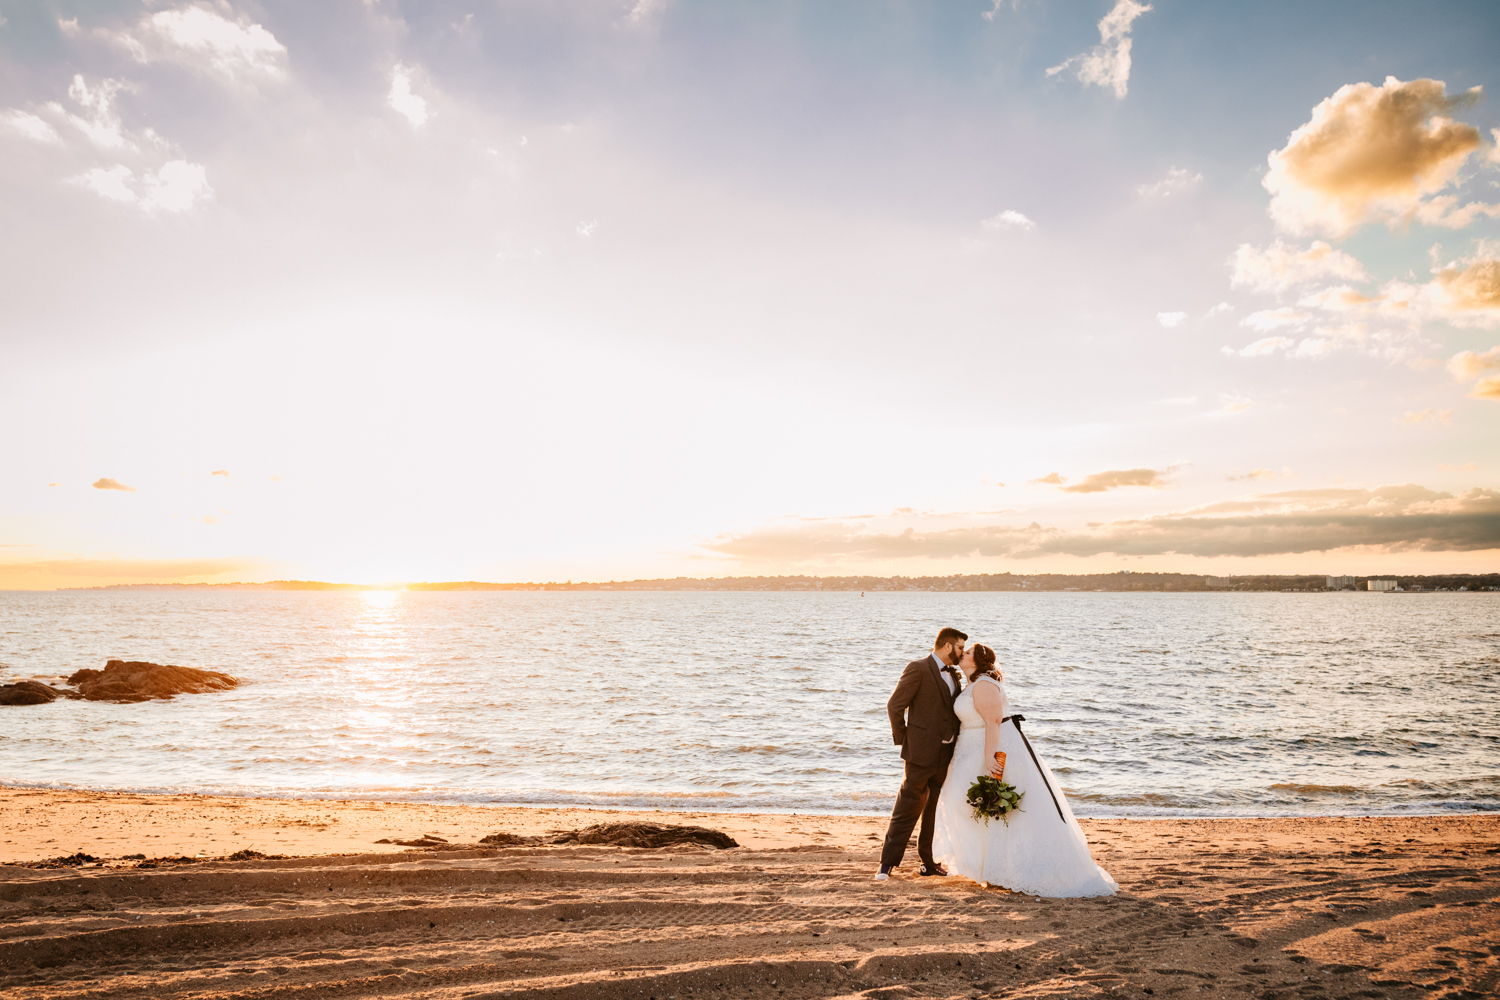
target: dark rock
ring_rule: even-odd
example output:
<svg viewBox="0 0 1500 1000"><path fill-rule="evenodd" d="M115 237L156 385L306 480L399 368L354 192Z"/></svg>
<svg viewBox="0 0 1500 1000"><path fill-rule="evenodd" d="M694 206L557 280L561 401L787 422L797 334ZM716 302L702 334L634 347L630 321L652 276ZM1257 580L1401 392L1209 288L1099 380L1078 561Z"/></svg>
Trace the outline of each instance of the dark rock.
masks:
<svg viewBox="0 0 1500 1000"><path fill-rule="evenodd" d="M0 706L13 705L31 705L49 703L66 694L38 681L22 680L12 684L0 685Z"/></svg>
<svg viewBox="0 0 1500 1000"><path fill-rule="evenodd" d="M238 679L223 673L187 667L112 659L108 661L104 670L82 669L69 676L68 683L76 686L83 697L93 701L137 702L159 698L168 699L177 694L192 694L228 690L239 685Z"/></svg>

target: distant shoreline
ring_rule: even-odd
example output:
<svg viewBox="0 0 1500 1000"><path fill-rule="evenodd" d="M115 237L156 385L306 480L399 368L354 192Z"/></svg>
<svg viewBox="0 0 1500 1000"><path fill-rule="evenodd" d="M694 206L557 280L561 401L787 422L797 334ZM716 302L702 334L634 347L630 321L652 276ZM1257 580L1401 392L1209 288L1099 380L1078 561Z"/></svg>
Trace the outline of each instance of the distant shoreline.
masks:
<svg viewBox="0 0 1500 1000"><path fill-rule="evenodd" d="M1307 575L1254 575L1223 577L1170 573L1140 573L1124 571L1110 574L981 574L935 577L805 576L686 578L596 582L503 582L461 581L358 584L300 580L218 583L124 583L104 586L56 589L60 591L147 590L227 590L368 592L389 591L436 592L541 591L857 592L1203 592L1288 592L1323 593L1345 590L1367 591L1370 580L1395 581L1399 593L1500 591L1500 573L1429 575L1385 574L1335 578ZM1343 586L1328 586L1333 578L1344 582Z"/></svg>

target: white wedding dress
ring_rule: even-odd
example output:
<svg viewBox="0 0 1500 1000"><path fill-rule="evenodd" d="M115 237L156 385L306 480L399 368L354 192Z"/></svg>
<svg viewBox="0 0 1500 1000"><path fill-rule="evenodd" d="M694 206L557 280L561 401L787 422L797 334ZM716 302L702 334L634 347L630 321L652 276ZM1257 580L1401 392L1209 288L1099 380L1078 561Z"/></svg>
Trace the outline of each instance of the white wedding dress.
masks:
<svg viewBox="0 0 1500 1000"><path fill-rule="evenodd" d="M999 749L1006 754L1004 780L1024 794L1019 810L1009 813L1009 821L976 819L966 797L975 777L990 773L985 765L985 725L973 702L974 683L993 683L1001 694L1005 717L1013 714L1001 683L984 675L960 693L953 707L961 723L952 761L937 804L934 857L953 874L1016 891L1044 897L1086 897L1110 895L1119 890L1117 882L1092 859L1086 839L1049 769L1034 762L1014 722L1002 723ZM1044 781L1049 782L1058 799L1055 805Z"/></svg>

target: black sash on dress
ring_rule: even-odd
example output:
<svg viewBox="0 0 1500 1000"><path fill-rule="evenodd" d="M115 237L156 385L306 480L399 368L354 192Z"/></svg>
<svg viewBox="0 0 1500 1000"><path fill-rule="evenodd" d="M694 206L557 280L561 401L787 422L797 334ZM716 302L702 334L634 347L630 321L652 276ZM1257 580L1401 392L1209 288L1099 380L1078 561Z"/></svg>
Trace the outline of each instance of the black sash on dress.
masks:
<svg viewBox="0 0 1500 1000"><path fill-rule="evenodd" d="M1023 741L1047 788L1057 810L1060 819L1066 824L1066 819L1062 811L1056 795L1046 777L1046 771L1041 765L1033 749L1020 724L1024 719L1023 715L1017 714L1002 718L1002 724L1007 721L1012 722Z"/></svg>

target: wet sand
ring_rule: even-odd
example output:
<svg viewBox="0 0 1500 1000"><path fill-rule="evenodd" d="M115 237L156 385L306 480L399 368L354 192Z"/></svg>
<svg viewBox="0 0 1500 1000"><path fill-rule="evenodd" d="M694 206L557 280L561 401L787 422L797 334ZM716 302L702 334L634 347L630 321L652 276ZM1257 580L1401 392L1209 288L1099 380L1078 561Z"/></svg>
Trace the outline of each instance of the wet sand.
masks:
<svg viewBox="0 0 1500 1000"><path fill-rule="evenodd" d="M870 817L628 812L1 790L0 993L7 997L490 997L532 995L563 998L898 997L1248 995L1264 1000L1447 997L1470 1000L1500 994L1500 817L1084 821L1097 858L1123 885L1118 897L1094 900L1041 900L956 879L917 878L909 862L889 883L872 881L884 820ZM532 835L614 821L694 824L725 830L743 845L729 850L574 846L462 848L495 831ZM443 836L451 849L431 852L373 841ZM101 860L65 868L18 867L81 851ZM250 850L285 858L214 860Z"/></svg>

